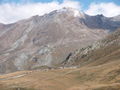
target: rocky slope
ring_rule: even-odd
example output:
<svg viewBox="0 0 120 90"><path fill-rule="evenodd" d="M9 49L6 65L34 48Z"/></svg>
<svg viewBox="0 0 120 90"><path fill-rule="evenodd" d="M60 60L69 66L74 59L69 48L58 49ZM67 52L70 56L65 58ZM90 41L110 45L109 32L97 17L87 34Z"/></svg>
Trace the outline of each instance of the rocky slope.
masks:
<svg viewBox="0 0 120 90"><path fill-rule="evenodd" d="M76 51L75 51L73 55L71 53L71 56L63 63L67 66L73 66L71 65L75 66L73 65L77 66L76 65L83 67L81 66L94 66L101 65L107 63L115 62L116 60L116 62L120 60L120 29L117 30L109 35L103 39L93 44L88 46L88 47L80 49Z"/></svg>
<svg viewBox="0 0 120 90"><path fill-rule="evenodd" d="M0 73L7 73L19 70L27 70L39 68L42 66L54 67L59 65L66 60L66 59L70 52L72 52L79 48L82 48L92 44L94 42L102 38L107 35L110 31L114 31L115 29L120 27L120 20L116 20L115 18L108 18L101 15L93 16L89 16L74 9L70 8L62 8L64 9L57 10L45 15L41 16L34 16L28 19L19 21L15 23L8 25L6 25L0 24Z"/></svg>

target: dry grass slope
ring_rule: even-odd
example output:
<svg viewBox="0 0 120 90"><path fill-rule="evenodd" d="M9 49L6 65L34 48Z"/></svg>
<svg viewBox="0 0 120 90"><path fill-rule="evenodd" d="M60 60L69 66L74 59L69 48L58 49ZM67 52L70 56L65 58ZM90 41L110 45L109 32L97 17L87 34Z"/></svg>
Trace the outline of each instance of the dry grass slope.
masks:
<svg viewBox="0 0 120 90"><path fill-rule="evenodd" d="M34 71L30 71L18 72L2 76L0 76L0 90L119 90L120 88L120 58L119 60L104 64L96 66L86 66L81 68L71 69L60 69L44 71L40 71L38 70ZM19 77L17 76L22 75L24 76Z"/></svg>

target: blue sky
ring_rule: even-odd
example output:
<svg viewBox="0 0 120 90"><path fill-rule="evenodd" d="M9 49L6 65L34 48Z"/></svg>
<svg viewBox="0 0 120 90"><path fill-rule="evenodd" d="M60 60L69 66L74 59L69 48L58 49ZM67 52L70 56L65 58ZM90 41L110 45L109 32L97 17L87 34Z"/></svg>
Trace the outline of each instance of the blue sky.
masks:
<svg viewBox="0 0 120 90"><path fill-rule="evenodd" d="M64 7L69 7L79 10L80 12L84 12L89 15L93 15L102 14L107 17L111 17L115 16L120 15L120 0L0 0L0 23L12 23L22 19L25 19L35 15L43 15L50 12L54 10L58 10Z"/></svg>
<svg viewBox="0 0 120 90"><path fill-rule="evenodd" d="M118 5L120 5L120 0L75 0L73 1L77 1L81 3L83 8L86 9L88 8L91 3L96 2L94 3L106 2L104 3L112 2ZM27 2L35 2L36 3L41 2L46 3L46 2L59 1L57 2L62 3L64 1L62 0L0 0L0 3L14 3L12 2L16 3Z"/></svg>

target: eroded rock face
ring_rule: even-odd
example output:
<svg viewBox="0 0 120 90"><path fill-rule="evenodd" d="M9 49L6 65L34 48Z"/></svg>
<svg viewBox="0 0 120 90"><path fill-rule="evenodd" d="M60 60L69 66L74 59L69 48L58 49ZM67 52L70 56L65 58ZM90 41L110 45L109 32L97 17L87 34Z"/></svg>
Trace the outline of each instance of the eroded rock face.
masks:
<svg viewBox="0 0 120 90"><path fill-rule="evenodd" d="M4 28L4 34L3 32L3 28L0 28L0 32L1 30L2 34L0 34L0 72L3 73L14 72L12 71L31 69L37 68L45 65L46 66L52 67L54 66L58 66L66 59L70 52L72 52L79 48L85 47L102 38L108 34L109 30L114 30L110 28L112 27L106 26L109 28L104 28L100 26L98 27L100 21L99 21L98 17L101 18L101 16L96 16L92 19L93 17L87 15L87 18L85 14L70 8L65 8L61 10L57 10L45 15L41 16L34 16L28 19L20 21L8 26L6 24L6 28ZM114 20L116 27L120 27L118 21L117 22L117 26L115 21ZM103 17L108 20L109 18L102 16L103 19ZM93 28L90 28L94 26L98 26ZM102 22L107 22L103 20ZM112 22L110 19L110 23ZM94 20L92 21L90 21L90 20ZM92 25L95 24L97 25Z"/></svg>
<svg viewBox="0 0 120 90"><path fill-rule="evenodd" d="M100 40L95 43L91 44L92 45L85 47L87 48L83 48L79 49L73 53L72 54L69 58L65 59L67 60L63 62L63 66L67 67L76 66L81 66L94 65L98 66L96 65L101 65L106 63L116 61L120 59L120 29L119 29L114 32L110 34L101 40Z"/></svg>

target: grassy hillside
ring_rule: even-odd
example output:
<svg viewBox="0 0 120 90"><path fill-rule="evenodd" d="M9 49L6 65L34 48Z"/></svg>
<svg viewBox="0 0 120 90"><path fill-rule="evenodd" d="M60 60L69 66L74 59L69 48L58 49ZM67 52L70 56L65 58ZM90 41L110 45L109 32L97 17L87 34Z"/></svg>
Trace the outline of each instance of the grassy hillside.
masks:
<svg viewBox="0 0 120 90"><path fill-rule="evenodd" d="M119 60L111 62L112 63L101 64L103 65L94 66L90 67L90 66L80 68L72 69L60 69L44 71L30 71L18 72L2 76L0 76L0 90L119 90L120 88L120 58Z"/></svg>

